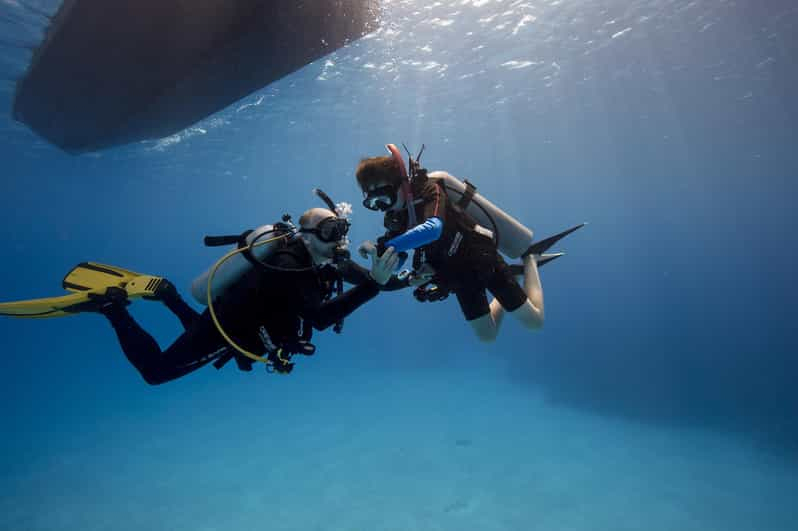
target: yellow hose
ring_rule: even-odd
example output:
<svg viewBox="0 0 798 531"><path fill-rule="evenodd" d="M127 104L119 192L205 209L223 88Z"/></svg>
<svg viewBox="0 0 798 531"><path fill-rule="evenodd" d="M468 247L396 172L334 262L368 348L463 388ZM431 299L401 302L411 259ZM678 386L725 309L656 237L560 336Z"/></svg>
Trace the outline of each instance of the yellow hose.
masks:
<svg viewBox="0 0 798 531"><path fill-rule="evenodd" d="M213 306L212 293L212 281L216 272L221 265L233 256L259 246L267 244L281 239L290 237L292 233L287 233L272 238L230 251L217 261L212 268L208 277L207 286L207 304L210 315L218 331L231 347L243 355L255 361L258 361L271 366L271 362L268 359L248 351L241 347L231 338L226 333L218 320Z"/></svg>

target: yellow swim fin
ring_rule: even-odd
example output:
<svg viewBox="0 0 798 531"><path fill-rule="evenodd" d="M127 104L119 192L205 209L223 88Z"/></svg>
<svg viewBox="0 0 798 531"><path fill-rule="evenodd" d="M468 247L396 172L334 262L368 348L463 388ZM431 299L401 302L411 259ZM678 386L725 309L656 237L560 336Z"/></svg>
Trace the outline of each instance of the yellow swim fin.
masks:
<svg viewBox="0 0 798 531"><path fill-rule="evenodd" d="M64 278L62 282L63 288L73 293L64 296L0 303L0 315L22 318L44 318L68 316L87 311L96 311L103 303L107 302L106 295L107 288L118 288L123 291L127 299L145 297L156 298L158 289L164 282L164 278L142 274L114 266L85 261L72 269Z"/></svg>
<svg viewBox="0 0 798 531"><path fill-rule="evenodd" d="M112 286L125 289L130 297L152 296L163 279L159 277L151 276L114 266L92 262L83 262L74 267L64 278L61 286L68 291L75 292L84 292L99 289L104 289Z"/></svg>
<svg viewBox="0 0 798 531"><path fill-rule="evenodd" d="M90 292L82 292L56 297L46 298L0 303L0 315L21 318L46 318L67 316L75 314L82 310L71 311L90 301Z"/></svg>

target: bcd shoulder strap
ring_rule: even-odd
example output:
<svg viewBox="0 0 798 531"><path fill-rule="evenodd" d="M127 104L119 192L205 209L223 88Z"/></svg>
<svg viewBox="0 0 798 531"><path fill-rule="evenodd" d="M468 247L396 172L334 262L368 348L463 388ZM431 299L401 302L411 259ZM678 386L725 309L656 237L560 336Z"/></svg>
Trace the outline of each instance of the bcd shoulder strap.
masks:
<svg viewBox="0 0 798 531"><path fill-rule="evenodd" d="M470 204L476 192L476 187L468 179L464 179L463 181L466 187L466 188L463 194L456 204L457 207L462 210L466 210Z"/></svg>

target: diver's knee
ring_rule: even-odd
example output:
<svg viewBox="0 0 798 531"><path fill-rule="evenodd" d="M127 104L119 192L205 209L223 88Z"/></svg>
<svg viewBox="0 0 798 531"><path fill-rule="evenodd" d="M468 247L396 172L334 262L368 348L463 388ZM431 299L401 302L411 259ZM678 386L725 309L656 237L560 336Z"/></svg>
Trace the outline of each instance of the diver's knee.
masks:
<svg viewBox="0 0 798 531"><path fill-rule="evenodd" d="M516 319L522 323L525 328L532 330L538 330L543 328L544 320L544 313L542 309L537 309L528 299L525 303L516 309L510 312Z"/></svg>

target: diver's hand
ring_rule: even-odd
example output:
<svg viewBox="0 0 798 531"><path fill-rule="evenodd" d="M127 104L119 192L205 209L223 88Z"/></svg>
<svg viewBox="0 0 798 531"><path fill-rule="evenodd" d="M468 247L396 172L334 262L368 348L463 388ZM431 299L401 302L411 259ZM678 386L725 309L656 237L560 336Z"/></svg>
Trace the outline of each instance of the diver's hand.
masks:
<svg viewBox="0 0 798 531"><path fill-rule="evenodd" d="M358 252L363 259L369 258L367 257L372 254L371 251L373 249L375 255L377 250L376 245L372 242L367 240L360 244L358 248Z"/></svg>
<svg viewBox="0 0 798 531"><path fill-rule="evenodd" d="M433 267L427 263L424 263L419 270L412 272L408 280L408 285L415 287L420 286L427 283L431 281L435 273L435 271Z"/></svg>
<svg viewBox="0 0 798 531"><path fill-rule="evenodd" d="M381 256L378 256L376 246L373 246L367 250L368 255L372 257L372 266L370 272L371 277L380 285L385 285L391 277L398 263L399 257L395 252L393 247L389 247Z"/></svg>

